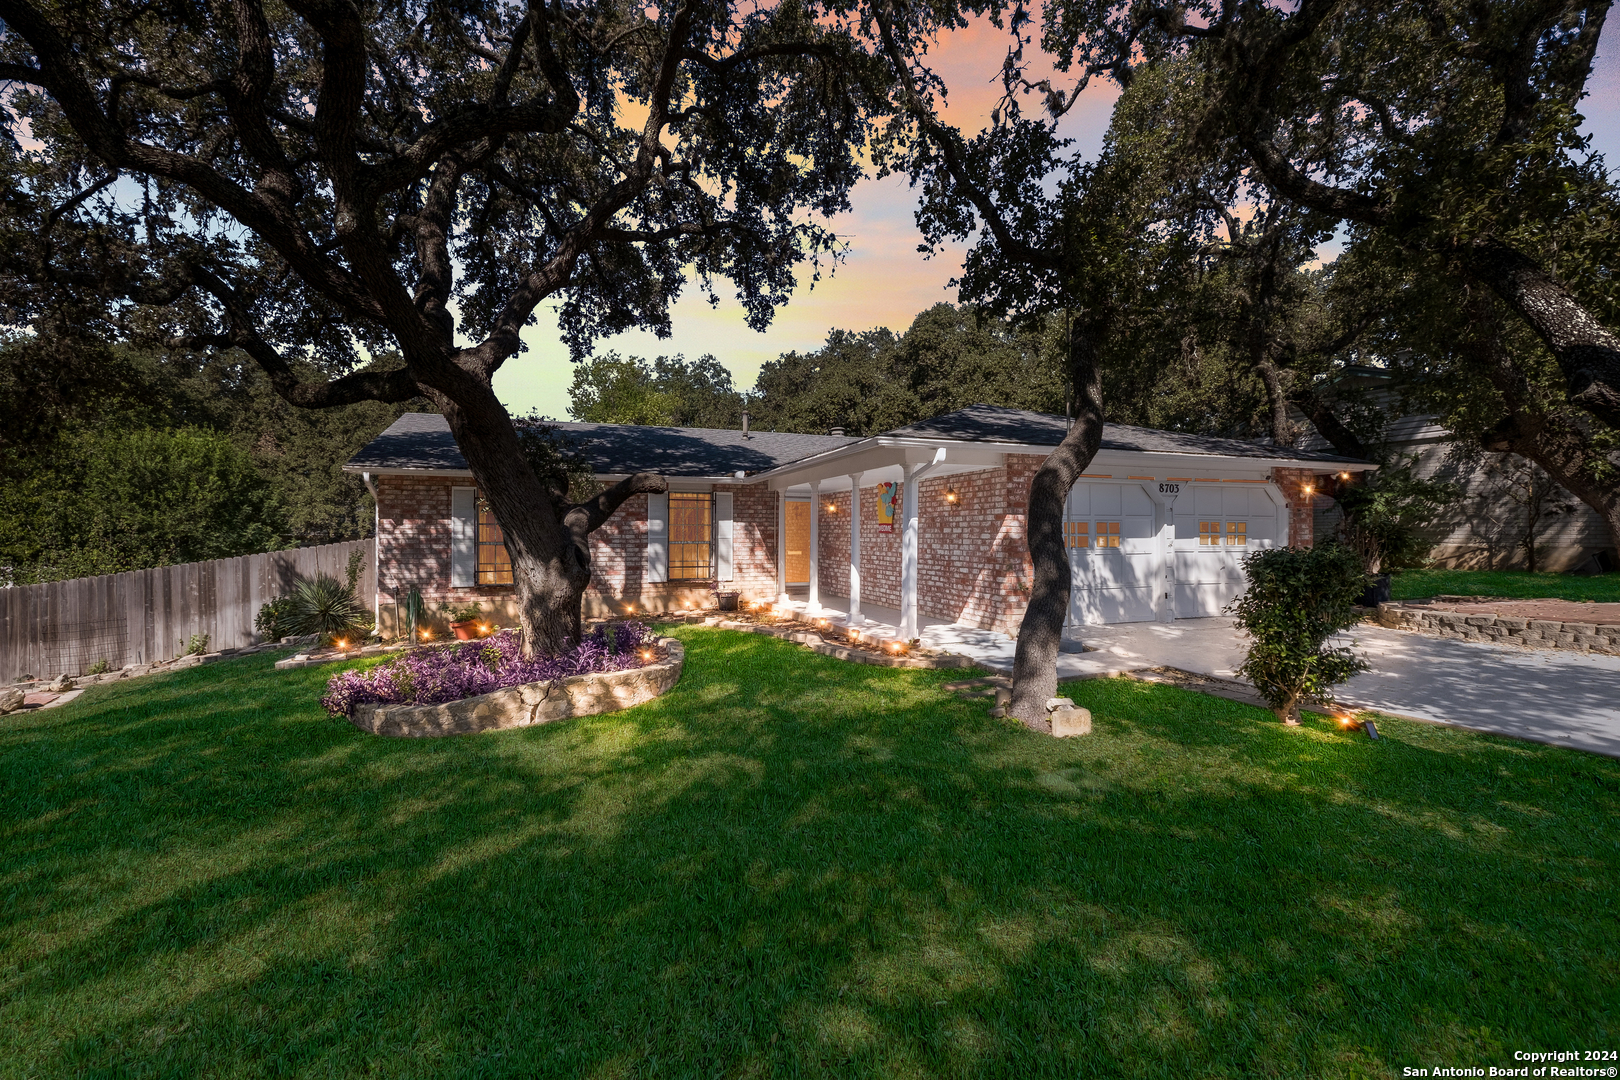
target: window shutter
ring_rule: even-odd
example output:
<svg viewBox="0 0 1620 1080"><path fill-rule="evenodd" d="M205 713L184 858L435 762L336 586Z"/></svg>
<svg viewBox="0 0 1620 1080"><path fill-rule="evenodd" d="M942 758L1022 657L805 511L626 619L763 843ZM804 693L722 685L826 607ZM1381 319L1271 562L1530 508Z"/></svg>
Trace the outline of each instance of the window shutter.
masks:
<svg viewBox="0 0 1620 1080"><path fill-rule="evenodd" d="M647 502L646 581L651 582L666 582L668 578L668 496L664 494L648 494Z"/></svg>
<svg viewBox="0 0 1620 1080"><path fill-rule="evenodd" d="M469 487L451 487L451 587L470 587L476 585L477 545L477 520L476 489Z"/></svg>
<svg viewBox="0 0 1620 1080"><path fill-rule="evenodd" d="M733 536L734 532L733 515L733 494L729 492L717 492L715 496L716 576L718 580L728 581L733 579Z"/></svg>

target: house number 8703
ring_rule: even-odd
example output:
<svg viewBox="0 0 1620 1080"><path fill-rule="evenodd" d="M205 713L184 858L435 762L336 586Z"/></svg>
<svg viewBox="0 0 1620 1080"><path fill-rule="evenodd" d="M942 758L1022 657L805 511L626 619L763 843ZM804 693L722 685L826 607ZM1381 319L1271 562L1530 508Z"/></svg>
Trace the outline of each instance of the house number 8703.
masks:
<svg viewBox="0 0 1620 1080"><path fill-rule="evenodd" d="M1160 483L1157 488L1161 494L1179 494L1180 483Z"/></svg>

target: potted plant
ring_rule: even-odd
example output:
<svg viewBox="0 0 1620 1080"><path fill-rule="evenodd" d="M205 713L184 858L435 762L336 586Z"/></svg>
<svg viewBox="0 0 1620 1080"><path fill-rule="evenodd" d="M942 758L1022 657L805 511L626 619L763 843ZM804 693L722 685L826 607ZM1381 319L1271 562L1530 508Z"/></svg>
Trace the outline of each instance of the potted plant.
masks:
<svg viewBox="0 0 1620 1080"><path fill-rule="evenodd" d="M440 610L446 613L450 623L450 627L457 640L473 640L481 635L481 605L478 601L464 605L455 605L447 602L440 605Z"/></svg>

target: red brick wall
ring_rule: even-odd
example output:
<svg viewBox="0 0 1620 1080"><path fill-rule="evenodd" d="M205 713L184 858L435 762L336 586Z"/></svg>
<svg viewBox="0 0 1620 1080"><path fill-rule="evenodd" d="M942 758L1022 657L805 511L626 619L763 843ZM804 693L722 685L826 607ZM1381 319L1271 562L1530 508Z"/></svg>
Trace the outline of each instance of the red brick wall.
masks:
<svg viewBox="0 0 1620 1080"><path fill-rule="evenodd" d="M919 609L921 614L1015 634L1025 611L1031 567L1025 540L1025 514L1030 480L1042 457L1010 454L1004 467L922 481L919 485ZM877 532L877 486L861 489L862 603L898 609L900 602L900 555L902 535L899 521L893 533ZM818 504L820 581L823 595L848 596L849 492L823 496ZM954 504L944 498L948 488L958 495Z"/></svg>
<svg viewBox="0 0 1620 1080"><path fill-rule="evenodd" d="M1314 523L1315 493L1321 490L1322 483L1320 475L1304 469L1277 468L1272 470L1272 478L1282 492L1289 512L1289 546L1310 548L1314 543Z"/></svg>
<svg viewBox="0 0 1620 1080"><path fill-rule="evenodd" d="M509 626L518 620L511 586L450 587L450 488L471 483L437 478L382 477L377 480L379 573L378 592L385 633L397 633L398 607L414 585L427 603L431 625L442 632L444 619L436 607L445 600L461 605L477 600L496 621ZM700 607L713 603L709 582L649 583L645 581L646 495L629 498L591 538L593 579L585 594L585 608L588 618L612 612L679 609L685 602ZM734 492L734 580L727 584L749 599L770 599L776 592L777 495L760 485L715 487Z"/></svg>

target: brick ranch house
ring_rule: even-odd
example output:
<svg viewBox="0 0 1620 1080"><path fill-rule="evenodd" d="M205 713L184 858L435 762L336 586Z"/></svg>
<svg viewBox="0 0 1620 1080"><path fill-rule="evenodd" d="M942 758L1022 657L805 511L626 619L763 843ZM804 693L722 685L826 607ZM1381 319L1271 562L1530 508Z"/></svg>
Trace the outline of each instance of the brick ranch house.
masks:
<svg viewBox="0 0 1620 1080"><path fill-rule="evenodd" d="M572 423L556 426L604 483L644 469L668 477L669 494L630 498L591 539L594 577L585 597L587 615L634 614L711 606L714 590L736 591L744 601L802 598L814 607L834 600L858 622L863 604L898 609L900 633L915 637L920 615L1015 635L1024 613L1032 568L1025 541L1027 494L1032 474L1068 428L1065 417L978 405L872 437ZM1067 501L1065 529L1074 575L1070 620L1074 625L1214 616L1244 587L1240 556L1259 547L1312 544L1312 508L1319 477L1369 470L1367 462L1300 450L1110 424L1094 461ZM377 499L377 626L386 636L398 633L401 606L414 586L440 624L439 604L480 602L499 622L516 623L510 571L498 524L481 504L467 467L442 416L419 413L404 415L343 467L362 476Z"/></svg>

